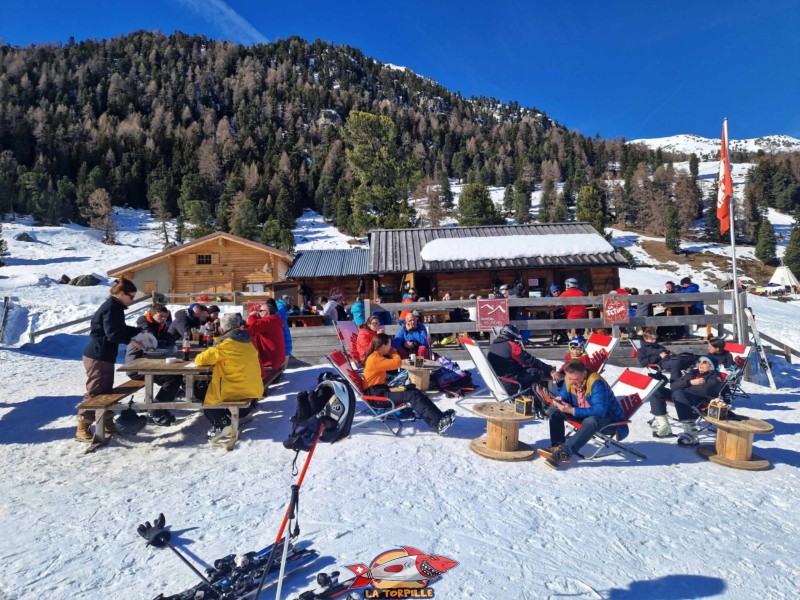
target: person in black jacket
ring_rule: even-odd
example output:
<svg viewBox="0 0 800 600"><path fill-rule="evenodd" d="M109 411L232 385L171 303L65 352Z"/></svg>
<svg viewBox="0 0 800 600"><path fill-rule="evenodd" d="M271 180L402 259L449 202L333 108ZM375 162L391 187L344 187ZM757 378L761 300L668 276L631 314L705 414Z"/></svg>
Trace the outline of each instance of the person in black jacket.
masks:
<svg viewBox="0 0 800 600"><path fill-rule="evenodd" d="M85 400L97 395L110 393L113 388L114 378L114 364L117 356L119 344L131 344L141 349L141 345L131 339L141 332L139 328L126 325L124 312L132 303L137 291L136 286L129 279L121 278L114 281L110 291L110 296L97 310L91 320L90 340L83 352L83 361L87 376ZM91 442L92 438L90 427L95 419L94 411L81 409L78 415L78 422L75 440L83 442ZM104 426L106 433L114 433L113 412L107 411L104 417L104 423L97 426Z"/></svg>
<svg viewBox="0 0 800 600"><path fill-rule="evenodd" d="M736 366L735 360L732 354L725 349L725 341L717 339L710 339L707 343L708 356L714 361L719 369L723 368L727 369Z"/></svg>
<svg viewBox="0 0 800 600"><path fill-rule="evenodd" d="M650 365L657 365L662 372L667 372L670 376L670 380L675 380L680 377L683 371L691 366L694 362L694 355L687 353L683 353L675 355L668 349L657 342L657 334L651 329L645 329L643 333L643 341L639 349L637 350L638 362L641 367L646 367Z"/></svg>
<svg viewBox="0 0 800 600"><path fill-rule="evenodd" d="M527 352L522 347L523 339L518 329L512 325L507 325L501 328L499 336L494 339L489 348L488 361L499 378L506 377L517 381L523 390L528 389L547 377L551 377L556 381L561 381L556 368L543 362ZM502 383L508 392L514 394L517 390L517 386L501 379Z"/></svg>
<svg viewBox="0 0 800 600"><path fill-rule="evenodd" d="M208 308L204 304L192 303L188 308L179 310L175 314L174 319L168 331L171 341L183 340L187 332L193 329L198 328L205 323L209 316Z"/></svg>
<svg viewBox="0 0 800 600"><path fill-rule="evenodd" d="M143 332L149 333L155 337L159 347L168 347L172 341L168 333L167 320L170 314L168 309L163 305L157 304L138 319L136 325ZM160 375L154 377L154 383L160 386L160 390L154 398L155 402L173 402L183 381L183 377L176 375ZM167 426L173 424L177 419L167 410L154 410L148 417L149 421L157 425ZM125 356L125 364L144 356L144 350L133 344L129 344ZM144 380L144 375L130 374L131 379Z"/></svg>
<svg viewBox="0 0 800 600"><path fill-rule="evenodd" d="M718 396L723 386L723 381L718 372L714 360L706 355L701 355L694 366L671 384L672 390L671 397L677 411L677 415L684 432L678 439L678 443L682 445L697 445L698 441L697 435L698 431L695 422L696 414L693 409L709 402ZM666 414L666 401L664 397L655 394L651 400L651 411L655 416L653 423L653 437L671 437L672 433Z"/></svg>

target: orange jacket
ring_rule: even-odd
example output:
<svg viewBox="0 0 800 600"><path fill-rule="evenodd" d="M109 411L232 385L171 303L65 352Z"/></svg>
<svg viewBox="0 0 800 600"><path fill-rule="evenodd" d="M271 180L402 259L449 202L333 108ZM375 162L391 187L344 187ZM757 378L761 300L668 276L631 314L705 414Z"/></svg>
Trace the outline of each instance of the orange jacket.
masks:
<svg viewBox="0 0 800 600"><path fill-rule="evenodd" d="M373 352L366 360L364 371L364 385L365 389L376 385L386 385L386 372L400 369L402 362L401 357L393 350L391 354L387 357L382 356L377 352Z"/></svg>
<svg viewBox="0 0 800 600"><path fill-rule="evenodd" d="M412 313L413 309L406 309L401 312L399 316L399 320L401 321L405 321L406 317L410 314ZM412 303L416 301L409 297L407 297L402 300L402 303Z"/></svg>

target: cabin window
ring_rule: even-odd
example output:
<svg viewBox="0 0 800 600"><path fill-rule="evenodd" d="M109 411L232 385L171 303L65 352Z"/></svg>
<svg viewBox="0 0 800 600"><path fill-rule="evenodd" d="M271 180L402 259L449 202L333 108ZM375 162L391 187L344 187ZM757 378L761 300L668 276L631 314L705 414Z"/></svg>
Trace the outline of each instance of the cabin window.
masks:
<svg viewBox="0 0 800 600"><path fill-rule="evenodd" d="M202 265L208 265L212 264L212 255L210 254L198 254L197 257L197 263L195 264Z"/></svg>

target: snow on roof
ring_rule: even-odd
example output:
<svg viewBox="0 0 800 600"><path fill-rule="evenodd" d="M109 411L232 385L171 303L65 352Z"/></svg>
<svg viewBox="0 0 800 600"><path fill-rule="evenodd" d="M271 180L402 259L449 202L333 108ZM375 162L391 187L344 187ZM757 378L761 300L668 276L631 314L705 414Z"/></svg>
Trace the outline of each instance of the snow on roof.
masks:
<svg viewBox="0 0 800 600"><path fill-rule="evenodd" d="M569 234L568 241L562 236L540 235L523 235L453 238L436 239L425 244L420 254L424 261L468 261L538 257L559 257L614 252L614 248L598 234Z"/></svg>

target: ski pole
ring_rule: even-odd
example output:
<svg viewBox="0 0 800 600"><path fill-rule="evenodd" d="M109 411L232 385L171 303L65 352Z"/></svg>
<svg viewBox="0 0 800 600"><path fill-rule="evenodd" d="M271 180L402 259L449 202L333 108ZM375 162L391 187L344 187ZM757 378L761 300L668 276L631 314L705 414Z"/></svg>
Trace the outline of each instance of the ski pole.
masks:
<svg viewBox="0 0 800 600"><path fill-rule="evenodd" d="M293 506L295 498L298 494L308 469L312 457L319 440L324 430L324 424L320 423L315 440L309 450L308 455L298 478L297 483L293 485L292 492L292 497L285 513L267 562L265 566L259 586L253 600L258 600L267 576L273 564L277 547L281 540L288 521L290 513L293 513ZM289 541L287 537L283 544L288 545Z"/></svg>
<svg viewBox="0 0 800 600"><path fill-rule="evenodd" d="M214 594L215 597L219 597L219 593L213 586L209 580L185 557L183 555L169 540L165 540L166 545L201 579Z"/></svg>
<svg viewBox="0 0 800 600"><path fill-rule="evenodd" d="M297 527L298 521L295 521L296 513L299 507L299 485L296 484L292 486L292 494L290 503L288 509L288 526L290 536L291 534L291 527L293 520L296 524L297 534L299 534L299 527ZM285 574L285 570L288 552L288 543L284 544L276 590L276 600L280 600L280 597L282 589L282 581Z"/></svg>

